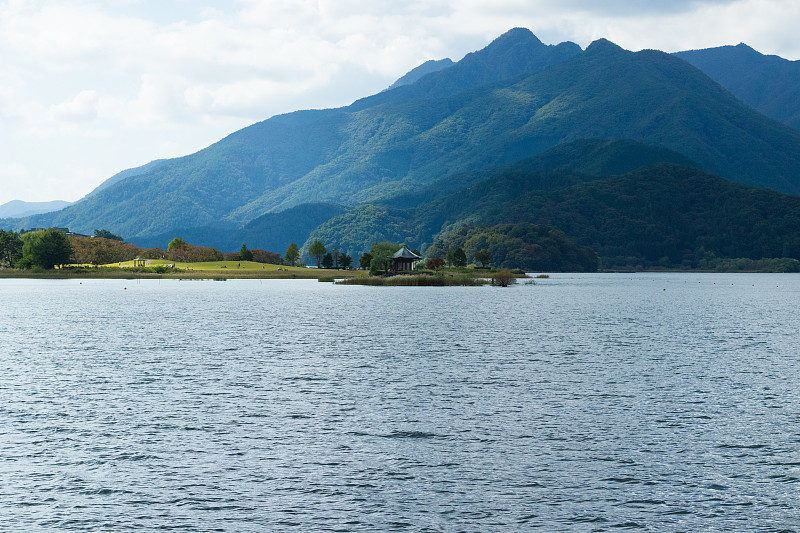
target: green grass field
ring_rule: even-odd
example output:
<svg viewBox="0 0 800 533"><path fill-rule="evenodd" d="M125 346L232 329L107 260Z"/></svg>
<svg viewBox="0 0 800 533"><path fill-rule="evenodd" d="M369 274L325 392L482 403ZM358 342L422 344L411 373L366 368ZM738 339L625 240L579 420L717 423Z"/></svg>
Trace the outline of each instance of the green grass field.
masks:
<svg viewBox="0 0 800 533"><path fill-rule="evenodd" d="M148 260L146 264L148 268L163 266L174 265L174 272L166 272L164 276L181 278L190 277L217 277L240 278L316 278L333 276L339 278L352 277L357 275L357 271L315 269L300 267L293 267L247 261L222 261L191 263L172 262L167 260ZM133 260L121 263L112 263L103 267L133 268Z"/></svg>
<svg viewBox="0 0 800 533"><path fill-rule="evenodd" d="M96 267L89 265L67 265L63 268L46 271L38 271L7 269L0 269L0 278L22 278L27 277L60 278L169 278L182 279L235 278L266 279L281 278L290 279L349 278L359 275L357 270L332 270L298 267L292 267L246 261L222 261L195 263L178 263L165 260L147 260L145 268L134 270L133 261L117 262ZM165 266L174 265L173 269L156 272L150 270Z"/></svg>

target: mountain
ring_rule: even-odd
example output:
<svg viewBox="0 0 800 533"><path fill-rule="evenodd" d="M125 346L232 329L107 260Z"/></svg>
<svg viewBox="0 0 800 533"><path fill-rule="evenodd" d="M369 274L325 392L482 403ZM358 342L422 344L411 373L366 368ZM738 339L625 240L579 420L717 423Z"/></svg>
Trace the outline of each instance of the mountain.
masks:
<svg viewBox="0 0 800 533"><path fill-rule="evenodd" d="M103 182L91 192L88 194L91 195L99 191L107 188L127 178L144 174L155 169L167 160L162 159L160 160L155 160L142 166L125 170L120 172L109 178Z"/></svg>
<svg viewBox="0 0 800 533"><path fill-rule="evenodd" d="M761 54L745 44L687 51L674 54L698 68L743 101L765 115L788 125L796 129L800 129L800 61L790 61L777 56Z"/></svg>
<svg viewBox="0 0 800 533"><path fill-rule="evenodd" d="M196 227L191 225L160 234L136 238L136 245L146 248L166 248L169 242L177 235L191 243L199 243L216 248L222 251L237 251L243 243L252 249L261 249L283 253L290 243L302 244L310 232L320 225L343 212L344 208L336 204L308 203L299 205L278 213L268 213L251 221L241 228L229 223L222 223L211 226Z"/></svg>
<svg viewBox="0 0 800 533"><path fill-rule="evenodd" d="M401 242L422 250L426 249L441 235L466 224L476 224L531 191L553 191L584 182L626 173L660 163L666 163L684 166L697 166L691 160L673 151L628 140L613 141L581 140L555 147L539 155L512 164L478 172L461 174L445 178L414 194L404 194L375 203L362 204L328 220L311 232L302 248L306 249L315 239L330 244L354 256L369 249L371 243L382 241ZM494 223L506 222L495 217Z"/></svg>
<svg viewBox="0 0 800 533"><path fill-rule="evenodd" d="M56 211L73 204L73 202L61 201L37 202L27 202L18 200L14 200L0 205L0 218L19 218Z"/></svg>
<svg viewBox="0 0 800 533"><path fill-rule="evenodd" d="M656 51L629 52L603 39L582 50L574 43L546 46L528 30L515 28L452 66L422 76L415 82L373 95L338 109L303 111L277 116L234 133L206 149L182 158L164 161L142 173L119 180L62 211L12 222L18 227L59 225L87 233L100 226L135 241L187 229L232 226L240 228L257 217L309 203L351 206L419 192L434 183L456 176L510 164L561 144L584 139L629 139L672 150L724 179L794 194L800 193L800 133L753 110L694 67L679 58Z"/></svg>
<svg viewBox="0 0 800 533"><path fill-rule="evenodd" d="M555 227L580 243L590 247L601 257L605 268L623 266L698 266L706 256L755 259L788 257L800 260L800 197L733 183L695 168L660 163L622 175L587 181L553 191L528 191L483 217L480 224L532 222Z"/></svg>
<svg viewBox="0 0 800 533"><path fill-rule="evenodd" d="M393 83L387 90L391 90L401 86L410 85L414 83L424 76L431 73L439 71L454 65L453 61L448 58L440 60L429 60L413 69Z"/></svg>
<svg viewBox="0 0 800 533"><path fill-rule="evenodd" d="M582 141L557 147L540 156L485 173L486 179L465 189L401 209L386 205L363 205L331 219L312 232L305 246L315 238L356 256L374 241L388 240L426 249L426 257L444 257L447 248L463 247L469 256L482 247L489 249L498 261L515 261L534 269L536 254L530 251L520 257L507 242L532 223L549 239L554 229L598 254L604 268L679 267L713 267L716 258L800 258L800 197L730 182L690 165L682 155L628 141ZM546 256L538 259L541 269L587 269L585 260L571 259L561 264Z"/></svg>

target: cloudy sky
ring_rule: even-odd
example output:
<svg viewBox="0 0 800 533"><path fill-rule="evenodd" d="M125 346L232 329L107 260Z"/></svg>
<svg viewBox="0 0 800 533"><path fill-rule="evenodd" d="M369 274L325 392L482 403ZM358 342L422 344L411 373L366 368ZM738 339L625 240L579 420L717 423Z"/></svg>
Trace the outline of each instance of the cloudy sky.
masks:
<svg viewBox="0 0 800 533"><path fill-rule="evenodd" d="M528 27L546 44L570 40L584 46L603 36L630 50L649 48L674 51L745 42L762 52L800 60L800 3L795 0L404 0L17 0L0 0L0 204L15 199L30 201L77 200L114 173L156 159L190 154L249 124L292 110L341 106L381 90L422 61L447 57L456 61L512 27Z"/></svg>

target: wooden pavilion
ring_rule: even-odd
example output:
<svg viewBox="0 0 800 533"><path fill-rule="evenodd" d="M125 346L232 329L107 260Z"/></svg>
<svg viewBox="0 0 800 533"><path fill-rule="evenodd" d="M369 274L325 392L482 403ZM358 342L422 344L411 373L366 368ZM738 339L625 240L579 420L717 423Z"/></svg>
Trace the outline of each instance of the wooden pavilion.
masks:
<svg viewBox="0 0 800 533"><path fill-rule="evenodd" d="M421 257L408 249L407 247L403 247L394 254L392 260L392 272L408 272L413 271L414 262L420 261Z"/></svg>

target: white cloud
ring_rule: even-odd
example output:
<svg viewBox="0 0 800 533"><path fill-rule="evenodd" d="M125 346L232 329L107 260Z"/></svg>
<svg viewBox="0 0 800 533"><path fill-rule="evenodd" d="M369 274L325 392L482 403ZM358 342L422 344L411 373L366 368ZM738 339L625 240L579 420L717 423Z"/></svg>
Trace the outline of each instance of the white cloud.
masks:
<svg viewBox="0 0 800 533"><path fill-rule="evenodd" d="M13 199L44 200L66 196L57 191L77 191L69 199L81 196L115 172L156 158L177 156L197 150L239 128L277 113L307 108L339 106L382 89L410 69L428 59L461 58L514 26L528 27L548 44L572 39L583 46L602 36L630 49L658 48L670 51L745 42L766 53L774 53L795 59L800 57L800 45L795 36L800 16L800 4L792 0L657 0L597 2L593 0L407 0L219 0L205 4L183 0L0 0L0 56L4 61L0 76L0 159L9 171L0 176L0 203ZM49 184L36 187L17 186L31 180Z"/></svg>
<svg viewBox="0 0 800 533"><path fill-rule="evenodd" d="M54 121L83 122L91 121L97 118L97 101L98 97L96 92L91 90L85 90L76 95L71 101L51 106L49 113L50 118Z"/></svg>

